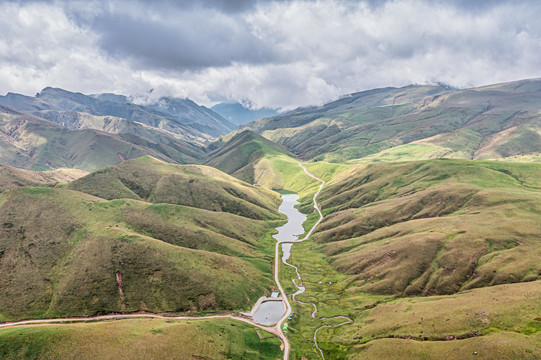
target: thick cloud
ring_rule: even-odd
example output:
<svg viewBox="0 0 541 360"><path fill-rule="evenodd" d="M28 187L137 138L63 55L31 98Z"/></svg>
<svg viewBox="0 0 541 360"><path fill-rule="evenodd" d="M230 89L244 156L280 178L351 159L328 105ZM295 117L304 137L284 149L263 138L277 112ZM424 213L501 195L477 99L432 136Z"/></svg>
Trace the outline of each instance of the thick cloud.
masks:
<svg viewBox="0 0 541 360"><path fill-rule="evenodd" d="M142 1L35 1L9 1L0 3L0 92L34 93L46 86L57 86L84 92L113 91L131 95L141 95L154 88L153 95L186 96L206 105L225 100L247 100L257 106L290 108L326 102L346 93L377 87L443 82L459 88L541 76L541 22L541 5L528 1L498 0L476 1L463 0L315 1L277 1L237 0L176 1L170 0Z"/></svg>
<svg viewBox="0 0 541 360"><path fill-rule="evenodd" d="M102 50L117 58L128 58L134 60L141 68L160 68L177 70L205 68L215 66L228 66L235 62L241 62L255 64L276 61L277 57L273 53L272 49L267 47L262 41L251 34L245 23L235 21L230 17L208 9L203 10L199 9L188 14L179 13L174 16L161 17L156 19L142 18L135 18L127 14L106 14L97 18L91 24L99 36L99 44ZM209 20L209 11L211 15Z"/></svg>

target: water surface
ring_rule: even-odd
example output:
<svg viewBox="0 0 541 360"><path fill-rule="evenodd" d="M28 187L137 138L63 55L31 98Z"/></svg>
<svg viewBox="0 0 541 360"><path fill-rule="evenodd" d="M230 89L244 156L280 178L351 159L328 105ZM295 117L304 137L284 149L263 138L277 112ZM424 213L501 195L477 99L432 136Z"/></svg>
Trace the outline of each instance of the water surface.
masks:
<svg viewBox="0 0 541 360"><path fill-rule="evenodd" d="M286 224L277 228L278 233L272 236L279 242L290 241L296 241L299 235L304 234L304 229L302 225L307 217L295 208L298 203L299 196L296 194L286 194L282 195L283 201L279 208L279 212L286 215L288 219ZM253 315L254 322L263 325L274 325L284 314L286 309L283 301L263 301ZM285 263L290 256L291 244L282 244L283 255L282 260Z"/></svg>
<svg viewBox="0 0 541 360"><path fill-rule="evenodd" d="M302 213L293 206L298 204L299 195L295 194L284 194L282 197L283 201L279 208L279 212L285 214L288 218L288 222L282 226L275 229L279 232L273 236L278 242L287 241L294 241L298 239L298 236L304 233L304 229L302 225L308 216Z"/></svg>
<svg viewBox="0 0 541 360"><path fill-rule="evenodd" d="M254 322L263 325L272 325L276 323L282 316L285 312L285 304L281 301L263 301L260 305L255 313L254 312L253 318Z"/></svg>

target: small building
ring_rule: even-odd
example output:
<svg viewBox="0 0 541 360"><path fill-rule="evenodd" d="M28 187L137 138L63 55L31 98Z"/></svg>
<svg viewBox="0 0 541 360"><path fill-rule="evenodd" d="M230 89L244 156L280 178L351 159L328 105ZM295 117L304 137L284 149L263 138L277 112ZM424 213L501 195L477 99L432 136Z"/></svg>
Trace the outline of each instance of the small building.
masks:
<svg viewBox="0 0 541 360"><path fill-rule="evenodd" d="M279 294L279 292L272 292L270 296L272 298L278 298Z"/></svg>

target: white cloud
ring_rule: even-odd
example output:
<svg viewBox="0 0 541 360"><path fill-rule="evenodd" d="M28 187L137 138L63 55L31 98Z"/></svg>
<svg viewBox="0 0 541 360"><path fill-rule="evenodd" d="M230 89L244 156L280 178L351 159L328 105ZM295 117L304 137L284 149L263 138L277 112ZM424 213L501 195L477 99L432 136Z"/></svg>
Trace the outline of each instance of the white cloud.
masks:
<svg viewBox="0 0 541 360"><path fill-rule="evenodd" d="M170 2L8 2L0 3L0 93L9 91L32 94L49 85L89 93L112 91L139 96L154 87L153 94L189 97L200 103L207 104L223 100L247 100L256 106L289 108L323 103L346 93L378 87L442 81L458 87L464 87L541 76L541 22L541 6L534 2L500 1L481 7L468 6L465 2L437 2L425 0L395 0L374 6L370 3L350 1L298 1L250 3L246 0L231 8L202 6L176 6Z"/></svg>

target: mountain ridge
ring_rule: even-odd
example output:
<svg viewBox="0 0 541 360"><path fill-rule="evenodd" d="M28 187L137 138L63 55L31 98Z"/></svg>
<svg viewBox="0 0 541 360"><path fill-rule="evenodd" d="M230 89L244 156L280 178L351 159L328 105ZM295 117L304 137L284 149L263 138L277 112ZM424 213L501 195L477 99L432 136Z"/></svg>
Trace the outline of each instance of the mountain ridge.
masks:
<svg viewBox="0 0 541 360"><path fill-rule="evenodd" d="M412 85L400 88L383 88L359 92L319 107L302 108L271 118L259 120L241 127L238 131L252 130L277 143L304 159L323 160L335 162L357 161L390 161L444 157L484 159L497 159L541 153L541 126L538 113L541 109L541 79L527 79L518 81L459 90L442 86Z"/></svg>
<svg viewBox="0 0 541 360"><path fill-rule="evenodd" d="M101 94L87 95L58 88L47 87L33 97L12 93L0 97L0 104L8 106L38 116L44 111L48 110L80 112L98 116L113 116L135 121L183 135L187 140L200 142L210 138L225 134L234 129L235 126L207 108L196 104L188 99L162 98L157 100L158 104L162 102L162 106L151 104L147 106L134 103L126 96L113 94Z"/></svg>

